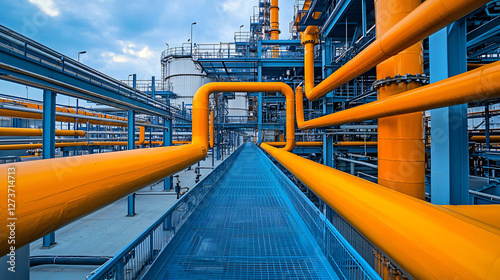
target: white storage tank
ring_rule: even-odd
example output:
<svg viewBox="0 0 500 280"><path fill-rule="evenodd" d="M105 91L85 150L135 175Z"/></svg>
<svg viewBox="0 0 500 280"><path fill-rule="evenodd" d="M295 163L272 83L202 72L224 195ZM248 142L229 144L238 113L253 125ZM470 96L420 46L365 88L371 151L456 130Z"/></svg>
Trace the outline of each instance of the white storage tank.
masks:
<svg viewBox="0 0 500 280"><path fill-rule="evenodd" d="M166 84L171 84L173 88L173 92L178 96L176 98L171 100L171 104L180 108L182 108L183 101L188 111L190 111L192 107L192 100L195 93L202 85L213 81L213 79L209 78L200 66L190 57L172 57L174 56L167 58L165 68L165 74Z"/></svg>
<svg viewBox="0 0 500 280"><path fill-rule="evenodd" d="M245 92L235 92L235 98L233 99L229 99L228 102L228 116L232 117L234 118L229 118L231 122L240 123L246 123L248 120L248 106L247 93ZM235 118L236 117L241 117L239 118Z"/></svg>

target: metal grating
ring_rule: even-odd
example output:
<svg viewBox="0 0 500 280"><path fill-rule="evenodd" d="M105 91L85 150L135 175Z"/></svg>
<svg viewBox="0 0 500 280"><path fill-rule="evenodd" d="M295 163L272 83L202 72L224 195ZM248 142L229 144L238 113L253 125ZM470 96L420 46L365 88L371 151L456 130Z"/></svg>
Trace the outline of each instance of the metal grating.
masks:
<svg viewBox="0 0 500 280"><path fill-rule="evenodd" d="M314 238L293 208L286 195L269 169L258 155L256 146L247 145L235 161L234 164L209 195L207 203L199 207L164 252L168 257L154 279L324 279L337 278Z"/></svg>

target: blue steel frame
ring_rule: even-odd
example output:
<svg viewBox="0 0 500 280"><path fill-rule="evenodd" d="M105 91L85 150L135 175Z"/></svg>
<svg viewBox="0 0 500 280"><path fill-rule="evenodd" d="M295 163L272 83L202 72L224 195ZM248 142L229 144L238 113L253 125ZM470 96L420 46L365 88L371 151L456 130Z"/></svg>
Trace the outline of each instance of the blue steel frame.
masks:
<svg viewBox="0 0 500 280"><path fill-rule="evenodd" d="M128 129L127 133L128 143L128 150L133 150L135 147L135 113L133 110L129 110L128 113ZM135 216L136 212L135 211L135 193L128 195L128 199L127 216L131 217ZM136 86L136 74L133 74L133 87L135 90Z"/></svg>
<svg viewBox="0 0 500 280"><path fill-rule="evenodd" d="M43 159L55 158L55 126L56 120L55 116L56 106L56 93L48 90L43 90L43 102L42 139L42 155ZM42 247L48 248L56 244L55 237L55 232L53 232L43 237L43 242Z"/></svg>
<svg viewBox="0 0 500 280"><path fill-rule="evenodd" d="M469 204L469 161L467 115L467 104L463 104L449 107L431 110L431 192L431 203L445 205L449 204L456 205ZM467 64L466 21L458 21L434 34L429 37L430 59L430 77L432 83L467 71Z"/></svg>

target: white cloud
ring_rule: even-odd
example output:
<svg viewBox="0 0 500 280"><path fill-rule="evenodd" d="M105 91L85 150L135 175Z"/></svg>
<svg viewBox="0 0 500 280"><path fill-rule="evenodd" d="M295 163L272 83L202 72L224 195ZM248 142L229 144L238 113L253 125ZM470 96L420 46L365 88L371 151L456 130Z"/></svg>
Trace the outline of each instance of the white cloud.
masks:
<svg viewBox="0 0 500 280"><path fill-rule="evenodd" d="M43 12L52 17L58 16L60 13L59 9L56 6L53 0L29 0L30 3L34 4Z"/></svg>

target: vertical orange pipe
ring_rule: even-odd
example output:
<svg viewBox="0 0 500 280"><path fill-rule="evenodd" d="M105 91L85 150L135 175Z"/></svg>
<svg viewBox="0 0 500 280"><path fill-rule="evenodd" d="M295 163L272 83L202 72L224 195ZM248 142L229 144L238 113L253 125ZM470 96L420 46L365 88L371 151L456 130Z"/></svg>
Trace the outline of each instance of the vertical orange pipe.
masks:
<svg viewBox="0 0 500 280"><path fill-rule="evenodd" d="M384 186L421 199L425 198L425 191L424 154L422 112L383 118L378 119L378 153L379 175L378 183ZM412 74L423 74L423 56L422 43L418 42L405 50L381 63L377 67L377 79L383 79L399 75ZM421 0L408 0L404 1L394 0L375 0L376 22L376 35L378 39L387 31L421 4ZM421 84L400 82L382 86L378 90L378 100L416 88Z"/></svg>
<svg viewBox="0 0 500 280"><path fill-rule="evenodd" d="M317 26L308 26L305 31L301 35L301 43L304 47L304 87L306 92L308 92L314 88L314 47L318 42L319 34L315 31L317 31Z"/></svg>
<svg viewBox="0 0 500 280"><path fill-rule="evenodd" d="M213 106L211 109L210 116L209 133L209 148L213 148L214 144L214 119Z"/></svg>
<svg viewBox="0 0 500 280"><path fill-rule="evenodd" d="M279 13L278 0L271 0L270 13L270 25L271 29L270 32L270 36L271 40L278 40L279 38L280 31L279 26ZM272 57L274 58L278 58L279 56L279 47L275 46L273 46Z"/></svg>

